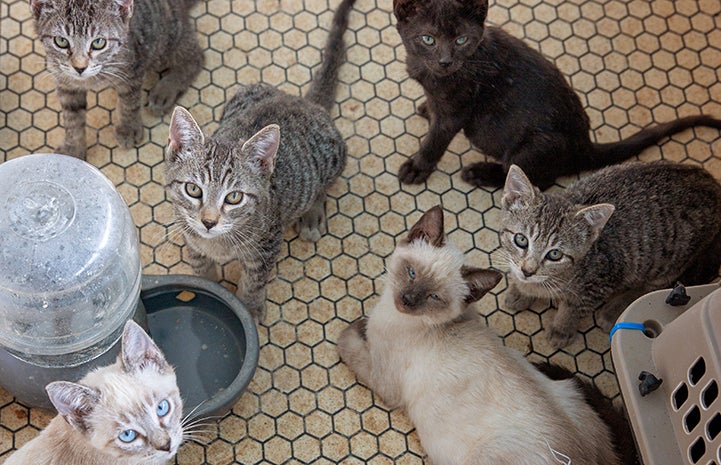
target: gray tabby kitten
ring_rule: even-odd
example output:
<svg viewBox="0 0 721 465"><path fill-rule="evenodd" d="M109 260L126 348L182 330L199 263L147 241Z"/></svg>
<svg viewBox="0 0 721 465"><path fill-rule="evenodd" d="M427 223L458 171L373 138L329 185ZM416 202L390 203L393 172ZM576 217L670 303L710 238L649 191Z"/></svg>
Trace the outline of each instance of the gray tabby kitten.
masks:
<svg viewBox="0 0 721 465"><path fill-rule="evenodd" d="M444 240L442 209L435 207L423 215L389 258L387 283L379 300L367 319L358 320L342 332L338 342L339 355L363 384L372 389L391 408L404 408L415 427L430 461L435 465L500 465L572 463L576 465L613 465L621 463L615 453L609 429L584 398L583 389L572 379L552 381L514 350L506 347L486 325L472 305L501 281L501 273L466 266L462 251Z"/></svg>
<svg viewBox="0 0 721 465"><path fill-rule="evenodd" d="M86 153L85 125L87 104L86 91L112 87L118 92L118 116L114 127L117 141L121 147L133 147L143 140L143 129L140 112L143 78L149 70L163 71L162 77L149 93L148 106L155 115L167 113L198 74L203 64L203 55L195 36L188 12L195 0L29 0L35 20L35 29L45 49L48 69L56 81L58 96L62 108L65 128L65 140L57 152L84 158Z"/></svg>
<svg viewBox="0 0 721 465"><path fill-rule="evenodd" d="M317 241L325 228L325 192L345 168L346 145L329 114L334 98L338 71L344 56L343 34L348 24L348 16L355 0L343 0L335 13L325 52L324 62L305 98L289 95L268 85L258 84L241 88L225 107L217 131L207 140L189 112L179 107L173 113L166 152L166 188L174 207L176 222L185 237L187 258L196 273L213 280L218 280L216 265L238 258L243 270L236 293L256 318L260 318L266 297L265 287L274 268L286 226L293 223L302 240Z"/></svg>
<svg viewBox="0 0 721 465"><path fill-rule="evenodd" d="M182 404L173 368L167 363L163 354L142 328L132 321L128 321L123 331L121 352L115 364L93 370L77 383L61 381L50 383L46 388L51 401L59 413L41 433L8 458L3 465L164 465L174 457L183 439Z"/></svg>
<svg viewBox="0 0 721 465"><path fill-rule="evenodd" d="M538 298L551 298L558 310L546 334L554 347L564 347L574 338L580 318L598 309L597 322L603 329L610 330L619 315L633 300L650 291L670 287L678 280L687 285L707 283L717 277L721 263L721 186L709 173L699 167L666 162L644 163L635 162L607 168L581 179L562 192L542 193L532 185L520 168L514 166L509 170L503 194L501 243L509 264L509 287L506 292L505 307L517 311L526 309Z"/></svg>

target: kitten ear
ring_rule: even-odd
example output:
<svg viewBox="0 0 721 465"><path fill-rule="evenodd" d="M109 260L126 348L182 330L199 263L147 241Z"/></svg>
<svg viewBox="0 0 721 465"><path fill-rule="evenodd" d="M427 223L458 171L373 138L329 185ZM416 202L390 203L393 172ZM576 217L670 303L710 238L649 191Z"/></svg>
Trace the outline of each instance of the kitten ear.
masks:
<svg viewBox="0 0 721 465"><path fill-rule="evenodd" d="M463 266L461 270L461 274L469 289L469 294L465 297L465 302L469 303L477 301L498 284L503 276L499 271Z"/></svg>
<svg viewBox="0 0 721 465"><path fill-rule="evenodd" d="M393 11L396 18L399 22L406 22L409 18L415 14L418 8L417 1L419 0L393 0Z"/></svg>
<svg viewBox="0 0 721 465"><path fill-rule="evenodd" d="M591 227L596 237L598 236L615 210L615 206L611 204L598 204L582 208L576 212L575 217L577 218L581 218L587 222Z"/></svg>
<svg viewBox="0 0 721 465"><path fill-rule="evenodd" d="M134 4L134 0L115 0L116 4L119 6L120 10L121 17L125 23L128 23L133 14Z"/></svg>
<svg viewBox="0 0 721 465"><path fill-rule="evenodd" d="M414 224L408 233L406 240L409 243L420 239L436 247L442 247L445 241L443 211L440 205L436 205L423 214L421 218Z"/></svg>
<svg viewBox="0 0 721 465"><path fill-rule="evenodd" d="M60 414L71 426L80 431L86 431L89 425L87 424L86 419L100 399L100 392L96 390L80 384L64 381L56 381L48 384L45 389L52 403Z"/></svg>
<svg viewBox="0 0 721 465"><path fill-rule="evenodd" d="M528 204L536 195L537 190L532 184L521 168L514 164L509 167L504 187L504 191L502 201L502 208L508 209L518 203Z"/></svg>
<svg viewBox="0 0 721 465"><path fill-rule="evenodd" d="M175 161L182 156L184 149L190 145L202 145L204 142L204 136L199 126L190 113L184 108L177 106L174 110L171 119L169 130L168 144L166 150L166 159L171 162Z"/></svg>
<svg viewBox="0 0 721 465"><path fill-rule="evenodd" d="M274 172L276 156L279 147L280 137L280 127L274 123L263 128L243 144L241 151L248 154L254 165L257 169L258 174L265 176L269 176Z"/></svg>
<svg viewBox="0 0 721 465"><path fill-rule="evenodd" d="M132 373L152 367L159 372L165 372L171 368L162 352L154 342L140 326L132 320L128 320L125 325L122 337L122 346L120 358L123 368L126 373Z"/></svg>
<svg viewBox="0 0 721 465"><path fill-rule="evenodd" d="M50 0L29 0L30 7L33 14L36 19L39 17L44 7L49 7Z"/></svg>

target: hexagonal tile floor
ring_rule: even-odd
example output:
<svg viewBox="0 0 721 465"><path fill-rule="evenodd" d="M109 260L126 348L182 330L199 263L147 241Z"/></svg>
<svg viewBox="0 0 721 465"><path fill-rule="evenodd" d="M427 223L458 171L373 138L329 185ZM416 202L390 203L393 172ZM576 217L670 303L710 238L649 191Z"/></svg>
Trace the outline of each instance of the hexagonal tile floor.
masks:
<svg viewBox="0 0 721 465"><path fill-rule="evenodd" d="M351 153L343 177L333 186L328 201L328 233L316 244L304 243L288 232L275 279L269 288L268 311L259 329L262 346L258 370L247 392L227 416L208 425L204 441L185 443L177 457L177 464L334 463L423 463L424 453L409 421L401 412L387 410L339 361L334 344L341 330L373 305L381 288L384 261L407 228L429 207L442 203L450 239L467 252L469 260L483 266L499 265L497 232L500 191L472 188L460 179L460 167L484 157L459 135L428 182L421 186L400 186L395 175L400 164L415 151L428 126L414 111L422 99L421 87L407 78L403 63L405 53L393 23L391 0L358 0L350 21L347 64L342 67L334 117ZM560 67L581 97L591 120L595 139L613 141L649 124L700 112L721 116L721 6L717 0L498 0L490 7L490 20L527 41ZM240 84L265 81L294 94L304 91L317 64L337 0L275 0L241 1L207 0L192 9L200 41L206 51L205 68L179 103L192 111L206 131L214 131L224 103ZM147 141L135 151L116 147L111 122L116 96L110 89L89 95L88 159L113 181L129 205L139 230L144 272L158 274L191 272L183 257L183 239L173 233L171 208L163 192L163 147L167 139L168 119L143 114ZM62 141L59 107L52 80L44 70L44 51L34 35L27 0L3 0L0 6L0 147L3 161L30 153L50 151ZM506 284L502 284L480 302L479 310L506 343L537 359L547 359L583 373L611 397L618 395L607 338L590 319L584 322L581 334L569 348L554 352L545 341L542 328L550 312L545 307L511 316L498 307ZM645 160L662 158L704 165L721 180L721 140L716 130L698 129L677 136L640 156ZM0 459L33 437L48 422L50 414L21 405L0 388ZM238 271L231 262L224 269L224 284L231 288Z"/></svg>

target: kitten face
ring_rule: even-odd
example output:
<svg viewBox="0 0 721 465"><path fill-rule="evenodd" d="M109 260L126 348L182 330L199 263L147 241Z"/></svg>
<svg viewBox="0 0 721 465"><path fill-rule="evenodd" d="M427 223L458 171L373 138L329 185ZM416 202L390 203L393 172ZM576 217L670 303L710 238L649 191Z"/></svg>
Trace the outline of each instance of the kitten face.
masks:
<svg viewBox="0 0 721 465"><path fill-rule="evenodd" d="M475 52L482 40L484 29L483 25L488 7L484 2L442 0L433 2L395 0L394 9L398 22L397 28L402 38L408 54L409 66L422 66L434 76L443 77L456 73L463 68L466 62Z"/></svg>
<svg viewBox="0 0 721 465"><path fill-rule="evenodd" d="M263 129L250 139L233 144L216 141L205 142L203 134L197 124L186 110L179 108L174 112L171 122L169 142L166 154L166 175L169 191L178 219L185 231L190 231L206 239L216 238L243 227L249 227L260 204L266 202L269 196L270 180L280 137L278 127L273 125Z"/></svg>
<svg viewBox="0 0 721 465"><path fill-rule="evenodd" d="M168 461L175 455L183 439L182 414L182 403L173 368L168 364L159 348L135 322L129 320L124 329L121 352L116 363L90 372L78 383L61 381L50 383L46 388L51 401L70 426L79 431L90 444L104 453L117 458L130 458L148 460Z"/></svg>
<svg viewBox="0 0 721 465"><path fill-rule="evenodd" d="M132 13L132 0L31 0L31 7L36 20L36 30L46 51L48 69L59 82L79 84L91 84L101 78L117 82L122 81L124 77L120 70L118 53L127 36L130 17Z"/></svg>
<svg viewBox="0 0 721 465"><path fill-rule="evenodd" d="M588 207L574 205L560 195L542 194L530 182L523 172L514 164L509 171L503 196L501 243L507 256L511 276L521 283L542 285L550 289L567 281L570 274L574 272L576 264L588 253L613 211L613 205L601 204Z"/></svg>
<svg viewBox="0 0 721 465"><path fill-rule="evenodd" d="M431 324L440 324L455 319L465 311L469 303L477 301L500 281L502 275L495 271L464 266L464 255L458 248L445 241L443 229L443 214L440 207L435 207L423 215L410 231L407 237L396 248L388 263L388 284L393 291L394 303L399 312L420 317Z"/></svg>

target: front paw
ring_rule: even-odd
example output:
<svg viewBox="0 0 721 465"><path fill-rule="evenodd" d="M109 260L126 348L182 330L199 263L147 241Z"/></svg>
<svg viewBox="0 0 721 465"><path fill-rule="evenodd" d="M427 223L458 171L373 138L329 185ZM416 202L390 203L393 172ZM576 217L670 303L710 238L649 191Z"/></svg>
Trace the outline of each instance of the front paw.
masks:
<svg viewBox="0 0 721 465"><path fill-rule="evenodd" d="M405 184L420 184L427 180L427 179L433 171L433 168L429 169L423 169L417 165L416 158L416 154L401 165L398 175L401 182Z"/></svg>
<svg viewBox="0 0 721 465"><path fill-rule="evenodd" d="M569 345L576 335L575 329L560 328L552 326L547 329L546 336L551 346L555 349L560 349L565 347Z"/></svg>
<svg viewBox="0 0 721 465"><path fill-rule="evenodd" d="M504 308L513 312L518 312L526 310L535 302L535 298L521 294L519 291L512 287L506 291L504 299Z"/></svg>
<svg viewBox="0 0 721 465"><path fill-rule="evenodd" d="M117 143L124 148L131 148L140 144L143 139L143 127L138 117L138 121L130 123L122 123L116 126L116 131L115 131Z"/></svg>
<svg viewBox="0 0 721 465"><path fill-rule="evenodd" d="M85 160L87 151L86 145L71 144L67 143L63 143L61 146L56 149L56 153L72 156L80 159Z"/></svg>
<svg viewBox="0 0 721 465"><path fill-rule="evenodd" d="M419 105L417 109L417 113L422 117L426 119L430 119L430 110L429 110L427 101L424 101Z"/></svg>
<svg viewBox="0 0 721 465"><path fill-rule="evenodd" d="M148 107L152 114L157 116L161 116L169 112L173 108L181 93L174 85L170 85L170 83L165 83L161 80L150 92L148 96Z"/></svg>

